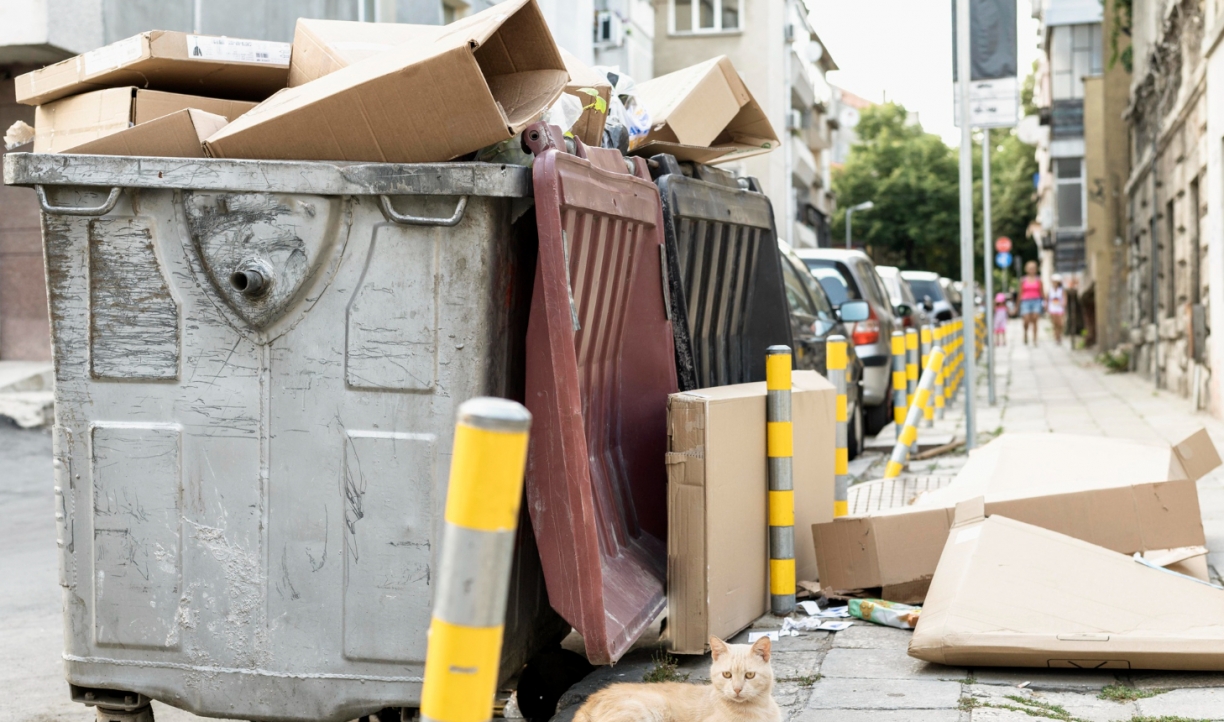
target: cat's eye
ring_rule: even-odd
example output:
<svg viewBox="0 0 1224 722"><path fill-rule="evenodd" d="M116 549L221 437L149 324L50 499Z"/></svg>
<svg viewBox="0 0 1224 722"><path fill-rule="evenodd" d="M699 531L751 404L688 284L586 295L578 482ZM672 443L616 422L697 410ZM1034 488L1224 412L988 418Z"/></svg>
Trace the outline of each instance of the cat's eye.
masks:
<svg viewBox="0 0 1224 722"><path fill-rule="evenodd" d="M722 673L725 678L729 679L732 677L732 673L730 671L726 671Z"/></svg>
<svg viewBox="0 0 1224 722"><path fill-rule="evenodd" d="M747 679L751 679L755 677L755 672L746 672L745 674L745 678Z"/></svg>

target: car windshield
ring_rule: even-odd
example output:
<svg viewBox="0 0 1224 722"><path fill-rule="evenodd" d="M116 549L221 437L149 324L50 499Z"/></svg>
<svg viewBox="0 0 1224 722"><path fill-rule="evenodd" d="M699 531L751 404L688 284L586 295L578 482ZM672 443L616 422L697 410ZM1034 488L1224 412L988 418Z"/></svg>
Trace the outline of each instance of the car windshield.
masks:
<svg viewBox="0 0 1224 722"><path fill-rule="evenodd" d="M862 300L856 285L834 267L823 265L835 262L807 261L813 275L827 294L829 302L835 307L840 307L846 300Z"/></svg>
<svg viewBox="0 0 1224 722"><path fill-rule="evenodd" d="M916 300L922 301L928 296L933 303L944 299L944 295L941 287L937 280L906 279L908 280Z"/></svg>

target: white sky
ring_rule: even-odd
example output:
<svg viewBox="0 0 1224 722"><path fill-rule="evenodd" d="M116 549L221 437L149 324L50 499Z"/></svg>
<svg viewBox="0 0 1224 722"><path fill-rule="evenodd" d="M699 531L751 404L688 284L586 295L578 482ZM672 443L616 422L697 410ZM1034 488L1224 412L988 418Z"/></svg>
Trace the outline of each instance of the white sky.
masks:
<svg viewBox="0 0 1224 722"><path fill-rule="evenodd" d="M901 103L911 112L917 111L924 130L940 135L949 145L958 146L960 135L953 121L953 102L951 46L951 0L808 0L813 26L840 69L827 77L831 83L873 102L880 102L884 99ZM1022 81L1037 56L1038 24L1031 16L1031 0L1017 0L1019 67Z"/></svg>

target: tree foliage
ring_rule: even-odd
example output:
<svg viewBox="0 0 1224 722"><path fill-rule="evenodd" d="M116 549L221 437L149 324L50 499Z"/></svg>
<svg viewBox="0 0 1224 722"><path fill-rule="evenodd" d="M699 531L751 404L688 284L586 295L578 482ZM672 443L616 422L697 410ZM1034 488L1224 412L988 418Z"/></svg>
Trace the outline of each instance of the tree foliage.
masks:
<svg viewBox="0 0 1224 722"><path fill-rule="evenodd" d="M844 238L845 208L867 200L875 202L873 210L854 214L853 229L856 244L866 245L876 262L908 269L930 270L954 278L960 278L958 151L947 146L938 136L924 132L919 124L910 122L906 108L893 102L864 109L856 129L859 138L844 166L833 175L839 208L834 217L833 238ZM992 131L992 224L995 237L1007 235L1020 247L1028 224L1036 216L1032 175L1037 171L1032 147L1020 142L1011 131ZM973 146L976 276L982 277L980 135Z"/></svg>

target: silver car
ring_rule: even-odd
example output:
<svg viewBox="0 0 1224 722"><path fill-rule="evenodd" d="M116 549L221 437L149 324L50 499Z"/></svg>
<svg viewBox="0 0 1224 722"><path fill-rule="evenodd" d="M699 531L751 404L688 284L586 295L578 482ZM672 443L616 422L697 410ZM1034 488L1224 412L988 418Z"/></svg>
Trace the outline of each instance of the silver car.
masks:
<svg viewBox="0 0 1224 722"><path fill-rule="evenodd" d="M901 272L902 277L909 283L916 299L931 315L938 322L951 320L959 315L959 308L948 297L940 276L935 272L906 270Z"/></svg>
<svg viewBox="0 0 1224 722"><path fill-rule="evenodd" d="M868 302L869 318L848 325L856 351L863 364L863 404L866 412L864 423L868 435L875 435L893 420L891 366L891 335L894 330L902 330L902 321L896 315L885 284L876 272L874 264L866 254L857 250L821 249L795 250L820 283L835 308L848 301L859 300Z"/></svg>
<svg viewBox="0 0 1224 722"><path fill-rule="evenodd" d="M876 266L876 270L886 287L896 313L902 320L902 325L906 328L913 328L918 329L930 324L935 315L926 311L925 307L918 302L908 281L903 278L899 269L893 266Z"/></svg>

